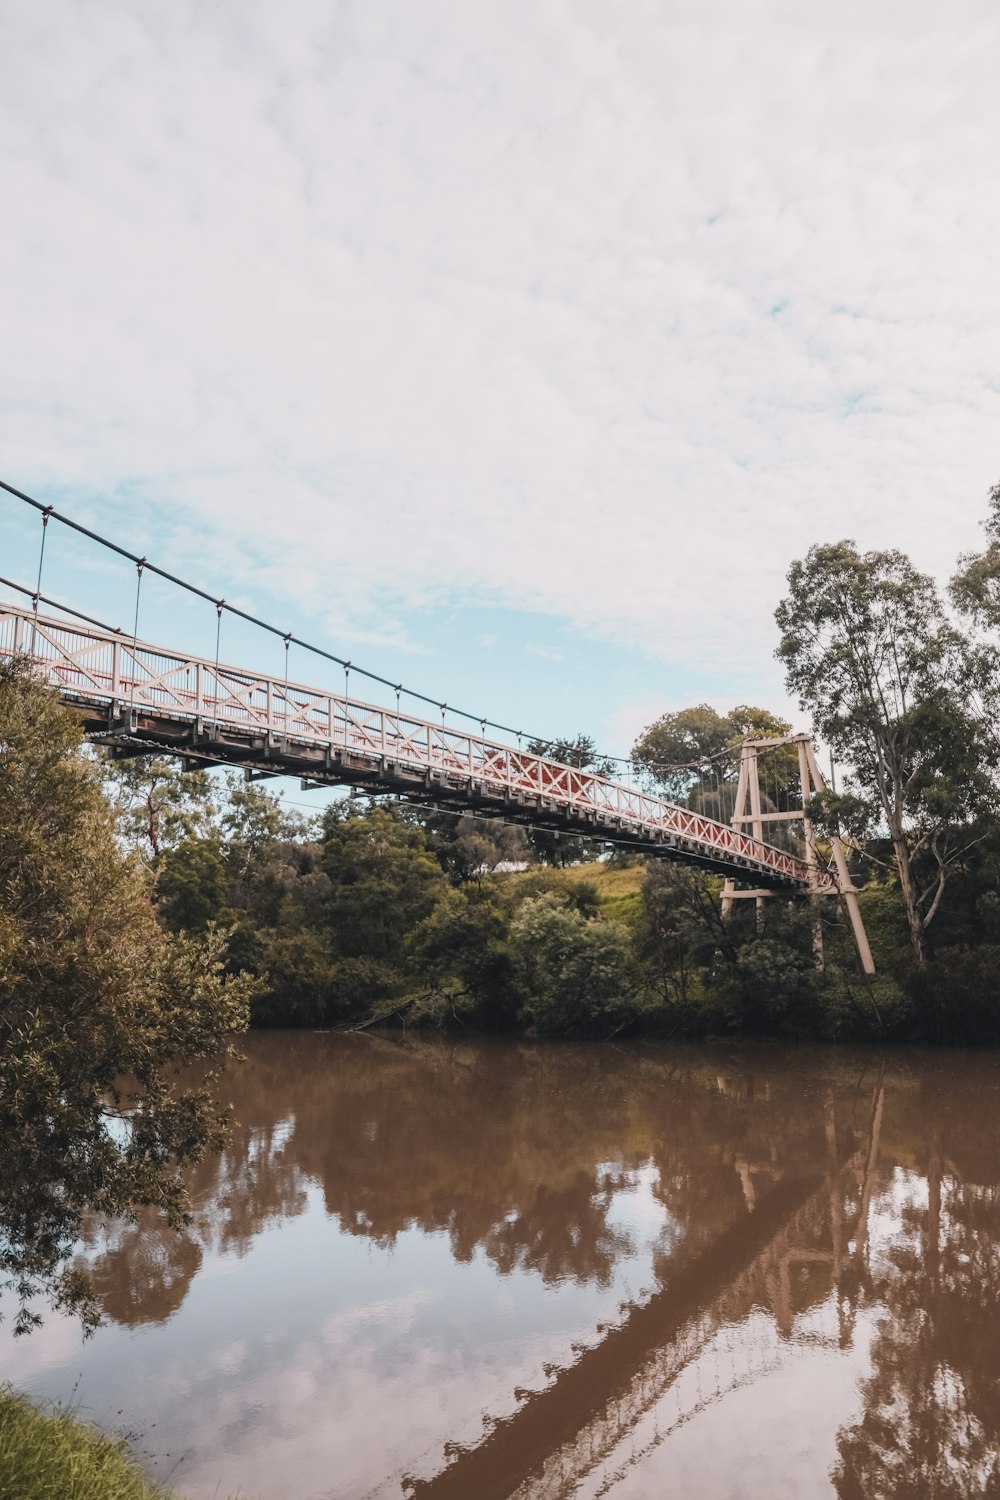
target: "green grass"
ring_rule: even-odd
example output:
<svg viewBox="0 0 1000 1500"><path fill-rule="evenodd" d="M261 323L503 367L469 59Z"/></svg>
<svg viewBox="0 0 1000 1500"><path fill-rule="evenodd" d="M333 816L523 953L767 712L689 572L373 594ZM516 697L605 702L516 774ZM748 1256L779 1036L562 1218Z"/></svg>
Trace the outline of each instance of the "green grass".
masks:
<svg viewBox="0 0 1000 1500"><path fill-rule="evenodd" d="M607 917L623 921L631 921L640 914L642 903L641 892L646 873L646 866L640 863L623 867L602 863L577 865L561 872L569 884L574 881L591 883L597 887L601 910Z"/></svg>
<svg viewBox="0 0 1000 1500"><path fill-rule="evenodd" d="M641 863L622 867L604 862L589 862L567 868L537 867L502 877L512 889L520 886L557 891L582 883L595 887L601 912L607 918L633 924L641 913L642 903L641 891L646 871L645 865Z"/></svg>
<svg viewBox="0 0 1000 1500"><path fill-rule="evenodd" d="M42 1409L7 1387L0 1386L0 1495L5 1500L183 1500L149 1481L129 1452L126 1439L104 1435L99 1429L64 1409Z"/></svg>

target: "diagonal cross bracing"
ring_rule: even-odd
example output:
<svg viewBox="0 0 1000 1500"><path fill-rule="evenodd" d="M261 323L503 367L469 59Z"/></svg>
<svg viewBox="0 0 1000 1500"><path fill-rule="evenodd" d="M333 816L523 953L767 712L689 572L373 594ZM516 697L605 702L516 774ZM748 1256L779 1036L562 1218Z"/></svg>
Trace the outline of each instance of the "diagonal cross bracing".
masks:
<svg viewBox="0 0 1000 1500"><path fill-rule="evenodd" d="M458 729L312 687L138 641L122 634L0 605L0 657L24 654L79 716L87 733L126 754L153 750L182 755L192 763L227 764L307 777L328 784L353 784L449 805L485 811L530 824L582 833L773 887L834 894L838 888L833 875L736 828L615 781Z"/></svg>

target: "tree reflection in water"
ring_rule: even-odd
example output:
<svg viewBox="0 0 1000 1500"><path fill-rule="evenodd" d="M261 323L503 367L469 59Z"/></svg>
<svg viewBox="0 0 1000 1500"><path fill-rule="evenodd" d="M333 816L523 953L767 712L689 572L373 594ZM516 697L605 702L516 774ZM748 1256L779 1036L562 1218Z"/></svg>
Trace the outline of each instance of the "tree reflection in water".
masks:
<svg viewBox="0 0 1000 1500"><path fill-rule="evenodd" d="M250 1060L228 1080L237 1124L225 1155L201 1164L190 1178L194 1217L189 1235L175 1236L150 1218L103 1233L94 1225L81 1253L92 1267L109 1317L126 1325L166 1320L179 1307L208 1250L243 1255L267 1225L296 1218L317 1198L345 1233L389 1247L407 1230L446 1236L456 1261L482 1256L501 1275L528 1270L546 1284L607 1285L631 1243L614 1204L641 1171L664 1212L655 1288L647 1306L627 1309L623 1323L490 1430L474 1451L455 1448L436 1479L413 1484L420 1494L503 1493L572 1470L585 1446L611 1455L698 1355L690 1340L726 1331L730 1346L765 1313L779 1343L792 1347L803 1319L820 1311L831 1348L852 1349L862 1323L876 1326L856 1419L840 1429L832 1486L841 1498L1000 1495L1000 1068L992 1057L853 1056L815 1050L536 1046L515 1042L266 1034L250 1038ZM500 1488L480 1485L476 1463Z"/></svg>
<svg viewBox="0 0 1000 1500"><path fill-rule="evenodd" d="M729 1090L691 1054L671 1066L622 1049L437 1042L271 1033L252 1038L252 1058L228 1080L236 1125L227 1151L195 1168L189 1179L195 1219L185 1241L148 1217L104 1241L92 1225L84 1257L99 1269L108 1315L129 1323L163 1320L176 1308L201 1259L190 1246L243 1254L266 1225L302 1213L310 1187L321 1189L326 1210L349 1232L388 1247L407 1228L448 1234L454 1258L463 1262L482 1252L502 1274L517 1268L535 1271L543 1280L606 1284L617 1258L629 1251L629 1236L608 1222L613 1199L640 1168L654 1165L657 1195L680 1231L706 1241L746 1207L747 1172L769 1175L783 1152L784 1170L792 1169L800 1145L788 1140L790 1099L781 1110L738 1080Z"/></svg>
<svg viewBox="0 0 1000 1500"><path fill-rule="evenodd" d="M114 1224L103 1233L90 1225L88 1266L105 1315L116 1322L127 1325L165 1321L180 1307L203 1261L203 1247L194 1237L166 1229L153 1209L143 1209L135 1224Z"/></svg>
<svg viewBox="0 0 1000 1500"><path fill-rule="evenodd" d="M924 1500L951 1500L1000 1495L1000 1201L996 1065L990 1059L967 1058L965 1098L956 1095L954 1076L936 1077L932 1065L900 1093L895 1114L897 1169L883 1210L899 1219L894 1241L871 1270L866 1297L880 1311L871 1350L872 1373L862 1386L863 1409L858 1421L841 1431L835 1482L840 1500Z"/></svg>

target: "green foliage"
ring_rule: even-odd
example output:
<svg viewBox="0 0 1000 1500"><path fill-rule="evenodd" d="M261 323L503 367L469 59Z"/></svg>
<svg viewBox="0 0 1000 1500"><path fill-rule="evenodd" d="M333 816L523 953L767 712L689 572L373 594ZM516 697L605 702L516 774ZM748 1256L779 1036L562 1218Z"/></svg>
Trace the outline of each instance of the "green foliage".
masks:
<svg viewBox="0 0 1000 1500"><path fill-rule="evenodd" d="M762 936L741 944L736 961L736 971L741 993L741 1018L745 1030L765 1032L799 1030L805 1033L815 1024L816 968L811 954L803 953L800 947L780 937Z"/></svg>
<svg viewBox="0 0 1000 1500"><path fill-rule="evenodd" d="M346 957L369 957L392 964L402 964L406 934L429 914L445 887L444 875L421 830L397 817L386 807L370 805L361 814L349 803L346 812L336 807L329 812L324 825L322 864L330 884L324 910L335 952Z"/></svg>
<svg viewBox="0 0 1000 1500"><path fill-rule="evenodd" d="M6 1500L183 1500L149 1481L129 1452L126 1439L108 1436L67 1409L38 1409L25 1396L16 1394L8 1387L0 1387L0 1492Z"/></svg>
<svg viewBox="0 0 1000 1500"><path fill-rule="evenodd" d="M632 761L646 768L651 779L669 799L680 802L689 801L710 815L725 820L732 815L732 800L709 805L708 798L721 798L720 783L735 782L739 758L735 752L744 740L752 738L774 738L789 733L789 725L764 709L741 704L723 716L708 704L702 704L665 715L646 727L632 748ZM783 751L780 766L783 784L797 775L797 758Z"/></svg>
<svg viewBox="0 0 1000 1500"><path fill-rule="evenodd" d="M180 841L210 834L213 813L212 784L205 770L182 771L175 762L156 756L142 756L123 760L102 760L105 783L119 813L117 825L120 836L150 859L154 859L165 849Z"/></svg>
<svg viewBox="0 0 1000 1500"><path fill-rule="evenodd" d="M642 917L637 929L637 946L665 1013L664 1019L677 1030L699 1029L700 1018L690 1010L702 990L700 977L716 968L721 960L736 963L732 933L722 921L719 900L719 882L692 869L659 862L649 864L642 891Z"/></svg>
<svg viewBox="0 0 1000 1500"><path fill-rule="evenodd" d="M256 784L232 772L225 779L226 795L219 820L220 843L237 896L246 899L252 892L254 873L267 866L281 846L307 839L311 825L307 820L285 809L277 798Z"/></svg>
<svg viewBox="0 0 1000 1500"><path fill-rule="evenodd" d="M510 926L510 948L515 978L523 999L522 1014L527 1023L545 1035L609 1034L635 1017L640 1009L637 970L626 933L616 925L588 920L551 894L523 901Z"/></svg>
<svg viewBox="0 0 1000 1500"><path fill-rule="evenodd" d="M912 1008L912 1031L918 1039L938 1045L1000 1044L1000 1005L998 1001L998 976L1000 972L1000 944L991 944L972 949L950 949L939 953L933 963L914 972L910 979L909 992Z"/></svg>
<svg viewBox="0 0 1000 1500"><path fill-rule="evenodd" d="M991 488L988 499L989 511L984 525L988 541L987 547L981 554L971 553L960 558L958 571L951 583L950 590L953 601L962 612L978 624L994 630L1000 625L1000 483Z"/></svg>
<svg viewBox="0 0 1000 1500"><path fill-rule="evenodd" d="M940 906L948 874L969 844L975 819L995 806L997 743L986 733L973 705L989 681L993 658L970 644L946 619L933 580L917 572L900 551L859 553L852 541L813 547L804 561L794 563L788 573L789 592L775 613L782 635L778 653L786 668L789 687L812 714L816 729L853 768L853 822L857 828L867 810L867 833L888 829L914 955L919 964L927 957L926 933Z"/></svg>
<svg viewBox="0 0 1000 1500"><path fill-rule="evenodd" d="M211 839L186 838L161 854L156 867L156 887L158 915L165 926L171 931L203 932L210 923L226 919L229 878L226 863L217 842Z"/></svg>
<svg viewBox="0 0 1000 1500"><path fill-rule="evenodd" d="M452 997L468 997L474 1007L473 1014L481 1021L498 1027L513 1022L518 1004L513 982L512 964L506 943L506 925L499 904L490 892L454 890L444 893L429 916L412 931L408 951L418 972L435 991L446 992Z"/></svg>
<svg viewBox="0 0 1000 1500"><path fill-rule="evenodd" d="M82 754L74 720L22 665L0 663L0 1140L0 1272L19 1299L18 1331L39 1321L29 1302L40 1292L94 1320L87 1282L63 1264L87 1212L128 1217L141 1205L156 1205L175 1223L183 1221L186 1205L178 1170L221 1140L225 1118L212 1102L213 1064L228 1054L231 1035L246 1025L247 983L223 976L223 939L169 936L155 920L145 867L124 852L96 763ZM196 1061L208 1064L199 1087L175 1088L176 1071Z"/></svg>
<svg viewBox="0 0 1000 1500"><path fill-rule="evenodd" d="M526 834L520 827L469 814L458 816L451 812L432 812L421 815L420 824L443 868L455 883L480 882L503 864L519 864L528 862L531 852Z"/></svg>
<svg viewBox="0 0 1000 1500"><path fill-rule="evenodd" d="M306 929L293 932L271 931L264 936L257 970L264 981L252 1004L253 1024L265 1026L325 1026L337 1010L334 956L329 934Z"/></svg>

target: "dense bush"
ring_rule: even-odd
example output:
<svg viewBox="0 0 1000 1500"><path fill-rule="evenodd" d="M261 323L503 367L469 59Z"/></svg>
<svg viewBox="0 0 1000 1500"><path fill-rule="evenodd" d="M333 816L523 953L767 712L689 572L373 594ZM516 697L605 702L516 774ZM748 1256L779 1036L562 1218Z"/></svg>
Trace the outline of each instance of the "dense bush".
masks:
<svg viewBox="0 0 1000 1500"><path fill-rule="evenodd" d="M551 894L523 901L510 925L509 941L516 983L522 999L521 1015L526 1024L544 1035L570 1035L609 1034L635 1018L639 1011L639 977L627 933L615 924L587 920L580 911Z"/></svg>
<svg viewBox="0 0 1000 1500"><path fill-rule="evenodd" d="M1000 1044L1000 945L986 945L975 949L951 949L940 952L932 964L911 973L908 987L912 1008L913 1034L921 1040L940 1045L957 1045L979 1043Z"/></svg>

